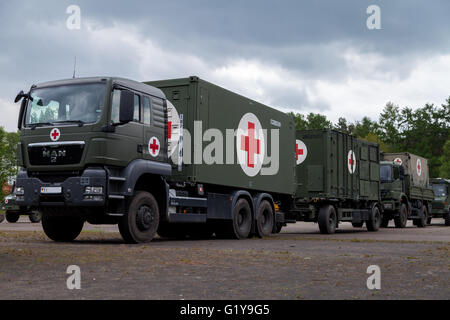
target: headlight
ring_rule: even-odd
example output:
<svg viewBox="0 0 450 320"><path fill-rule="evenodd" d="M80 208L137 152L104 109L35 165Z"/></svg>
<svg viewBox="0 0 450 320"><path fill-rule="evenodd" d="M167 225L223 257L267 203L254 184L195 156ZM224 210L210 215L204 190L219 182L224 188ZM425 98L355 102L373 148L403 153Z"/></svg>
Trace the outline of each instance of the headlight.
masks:
<svg viewBox="0 0 450 320"><path fill-rule="evenodd" d="M24 187L16 187L15 192L16 195L24 195Z"/></svg>
<svg viewBox="0 0 450 320"><path fill-rule="evenodd" d="M103 187L86 187L85 190L85 194L103 194Z"/></svg>

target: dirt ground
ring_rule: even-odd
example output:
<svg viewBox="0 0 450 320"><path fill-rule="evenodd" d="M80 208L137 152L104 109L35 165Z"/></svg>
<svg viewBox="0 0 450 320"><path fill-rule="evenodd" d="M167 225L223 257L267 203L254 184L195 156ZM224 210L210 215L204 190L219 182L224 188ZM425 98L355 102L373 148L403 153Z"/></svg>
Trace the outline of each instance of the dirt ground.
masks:
<svg viewBox="0 0 450 320"><path fill-rule="evenodd" d="M391 226L378 232L367 232L365 228L354 228L349 224L343 223L335 235L321 235L315 223L299 223L283 228L281 233L264 239L232 240L170 240L156 239L151 243L140 245L124 245L116 226L97 226L87 225L74 243L55 243L48 239L43 232L40 224L30 224L27 217L21 217L18 223L12 224L6 222L0 223L0 299L224 299L446 299L450 297L450 227L445 227L442 219L433 220L432 225L422 229L414 227L410 221L407 228L400 230ZM78 265L81 271L81 289L68 290L66 283L70 275L66 272L69 265ZM369 290L366 284L368 277L367 268L372 265L379 266L381 273L381 289Z"/></svg>

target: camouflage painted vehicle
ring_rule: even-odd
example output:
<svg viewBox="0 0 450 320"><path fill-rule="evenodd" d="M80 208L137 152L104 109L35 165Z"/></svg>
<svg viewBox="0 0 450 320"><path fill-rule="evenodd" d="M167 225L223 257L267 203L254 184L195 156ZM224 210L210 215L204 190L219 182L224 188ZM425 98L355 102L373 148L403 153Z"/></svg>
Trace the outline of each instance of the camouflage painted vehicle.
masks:
<svg viewBox="0 0 450 320"><path fill-rule="evenodd" d="M435 178L430 180L430 183L433 189L435 197L432 203L432 208L431 215L429 218L429 224L432 218L445 218L445 226L450 226L450 180L441 178Z"/></svg>
<svg viewBox="0 0 450 320"><path fill-rule="evenodd" d="M434 198L433 190L429 186L428 168L427 159L408 153L381 153L380 171L381 187L381 197L384 209L381 227L387 227L390 220L393 218L396 228L405 228L408 219L413 221L413 224L419 227L426 227Z"/></svg>

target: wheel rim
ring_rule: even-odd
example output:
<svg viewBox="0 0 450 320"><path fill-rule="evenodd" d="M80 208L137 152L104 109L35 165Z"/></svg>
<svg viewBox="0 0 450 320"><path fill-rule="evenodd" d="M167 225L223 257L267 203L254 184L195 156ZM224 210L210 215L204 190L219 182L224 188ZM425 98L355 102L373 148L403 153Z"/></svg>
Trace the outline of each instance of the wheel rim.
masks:
<svg viewBox="0 0 450 320"><path fill-rule="evenodd" d="M139 207L136 217L136 224L139 230L142 231L146 231L150 229L151 229L153 222L155 219L154 213L152 209L148 206L147 205L143 205Z"/></svg>
<svg viewBox="0 0 450 320"><path fill-rule="evenodd" d="M241 209L238 214L238 220L237 218L238 227L241 228L245 225L246 220L247 216L247 211L245 209Z"/></svg>
<svg viewBox="0 0 450 320"><path fill-rule="evenodd" d="M331 230L334 230L335 228L335 216L334 212L330 212L329 221L329 225Z"/></svg>
<svg viewBox="0 0 450 320"><path fill-rule="evenodd" d="M271 215L269 210L267 209L265 210L264 210L261 216L261 224L262 228L265 233L270 233L273 228L273 226L271 223Z"/></svg>

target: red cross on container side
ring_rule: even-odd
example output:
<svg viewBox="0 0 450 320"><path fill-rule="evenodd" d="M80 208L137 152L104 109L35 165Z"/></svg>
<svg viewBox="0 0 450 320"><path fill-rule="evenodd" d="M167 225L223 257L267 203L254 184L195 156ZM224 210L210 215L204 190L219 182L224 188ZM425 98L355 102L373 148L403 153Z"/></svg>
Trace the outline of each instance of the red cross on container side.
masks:
<svg viewBox="0 0 450 320"><path fill-rule="evenodd" d="M304 154L304 150L303 149L299 149L299 145L297 143L296 146L296 160L299 160L299 155L303 155Z"/></svg>
<svg viewBox="0 0 450 320"><path fill-rule="evenodd" d="M353 158L353 152L351 152L350 155L349 164L351 168L352 172L353 171L353 167L355 163L355 162Z"/></svg>
<svg viewBox="0 0 450 320"><path fill-rule="evenodd" d="M241 150L247 152L247 166L253 168L254 168L255 161L254 159L256 154L260 154L260 141L259 139L255 139L254 135L255 133L255 124L251 122L248 122L248 136L241 135Z"/></svg>

